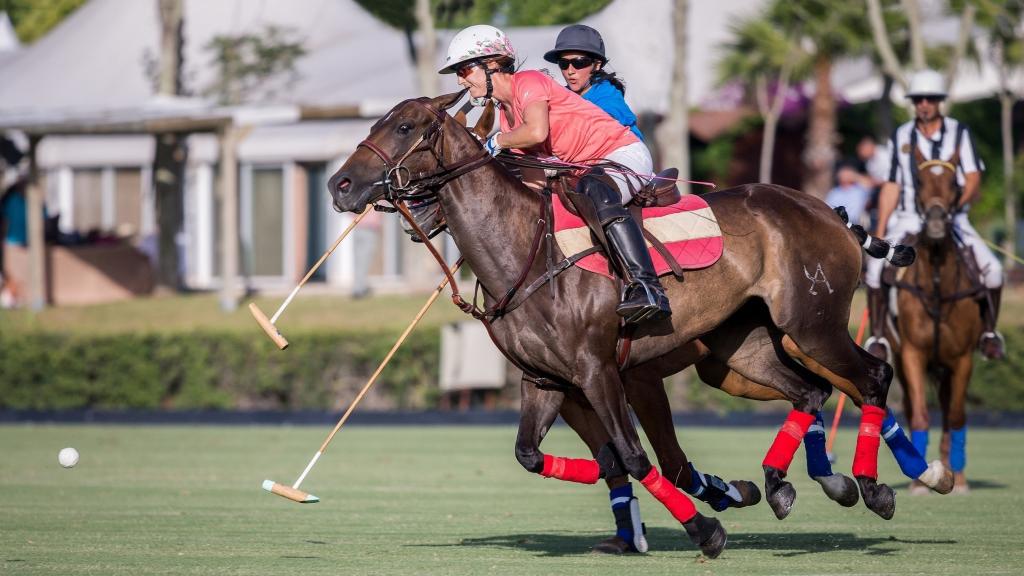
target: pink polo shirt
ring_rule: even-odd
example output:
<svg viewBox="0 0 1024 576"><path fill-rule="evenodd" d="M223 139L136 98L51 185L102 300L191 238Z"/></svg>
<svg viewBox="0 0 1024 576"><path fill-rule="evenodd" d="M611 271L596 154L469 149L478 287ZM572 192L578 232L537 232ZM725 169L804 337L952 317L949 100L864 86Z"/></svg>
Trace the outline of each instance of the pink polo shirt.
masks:
<svg viewBox="0 0 1024 576"><path fill-rule="evenodd" d="M549 110L549 135L544 142L526 151L531 154L552 155L566 162L586 162L606 158L612 151L640 141L632 132L600 108L564 87L542 72L531 70L515 73L512 78L513 88L513 123L509 121L506 111L499 115L502 132L510 131L522 123L523 112L530 103L546 100Z"/></svg>

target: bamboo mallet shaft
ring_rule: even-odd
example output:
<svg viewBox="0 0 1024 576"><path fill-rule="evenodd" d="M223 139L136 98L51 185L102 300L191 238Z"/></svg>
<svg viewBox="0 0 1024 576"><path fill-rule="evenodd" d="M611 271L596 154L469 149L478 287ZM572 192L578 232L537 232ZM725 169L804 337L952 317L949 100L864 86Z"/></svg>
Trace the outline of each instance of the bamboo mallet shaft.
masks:
<svg viewBox="0 0 1024 576"><path fill-rule="evenodd" d="M297 489L325 450L336 434L345 423L358 404L375 382L391 359L415 327L439 296L448 282L446 276L441 282L413 320L396 342L367 382L351 403L346 411L320 447L303 472L291 487ZM461 260L450 269L453 275L461 265Z"/></svg>
<svg viewBox="0 0 1024 576"><path fill-rule="evenodd" d="M276 322L280 316L296 295L301 288L363 218L367 216L372 208L368 208L357 216L313 266L280 306L269 320L254 302L250 302L248 307L250 312L264 331L282 351L290 345L277 328Z"/></svg>

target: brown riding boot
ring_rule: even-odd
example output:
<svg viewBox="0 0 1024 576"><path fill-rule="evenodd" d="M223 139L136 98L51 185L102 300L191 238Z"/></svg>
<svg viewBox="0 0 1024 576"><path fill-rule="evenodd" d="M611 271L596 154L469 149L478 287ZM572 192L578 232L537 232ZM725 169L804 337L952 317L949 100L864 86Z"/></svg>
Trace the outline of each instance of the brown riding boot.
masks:
<svg viewBox="0 0 1024 576"><path fill-rule="evenodd" d="M884 288L872 288L868 287L868 306L871 331L871 335L865 344L865 349L874 356L882 360L892 363L893 357L891 346L884 335L884 328L888 313L888 290Z"/></svg>
<svg viewBox="0 0 1024 576"><path fill-rule="evenodd" d="M984 331L979 342L979 349L985 358L991 360L1005 360L1005 345L1003 337L996 329L1001 301L1002 287L987 290L987 298L981 300L982 317L984 325Z"/></svg>

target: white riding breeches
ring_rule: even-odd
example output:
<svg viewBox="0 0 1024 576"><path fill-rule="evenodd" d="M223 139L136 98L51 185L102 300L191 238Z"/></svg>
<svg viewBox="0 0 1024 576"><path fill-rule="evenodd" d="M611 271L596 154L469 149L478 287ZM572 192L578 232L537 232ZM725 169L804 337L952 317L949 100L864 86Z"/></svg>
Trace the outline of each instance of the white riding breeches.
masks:
<svg viewBox="0 0 1024 576"><path fill-rule="evenodd" d="M653 160L649 150L643 142L637 142L618 148L608 155L607 159L626 166L638 174L646 176L653 174ZM622 203L626 204L631 200L632 196L630 189L629 180L631 180L636 188L643 187L650 178L640 178L630 175L609 171L609 175L615 182L622 196Z"/></svg>
<svg viewBox="0 0 1024 576"><path fill-rule="evenodd" d="M966 246L971 248L982 275L982 282L987 289L1000 288L1003 284L1003 269L1002 265L970 223L965 213L959 213L954 218L953 223L958 236ZM907 234L917 234L922 230L923 221L916 213L895 212L889 221L885 241L892 243L900 242ZM880 279L885 260L868 257L865 281L870 288L880 288Z"/></svg>

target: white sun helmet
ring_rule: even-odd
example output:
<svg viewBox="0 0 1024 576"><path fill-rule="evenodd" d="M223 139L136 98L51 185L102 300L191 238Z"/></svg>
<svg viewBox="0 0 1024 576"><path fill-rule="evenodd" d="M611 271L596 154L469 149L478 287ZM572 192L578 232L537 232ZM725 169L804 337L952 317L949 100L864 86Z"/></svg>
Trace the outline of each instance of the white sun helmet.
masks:
<svg viewBox="0 0 1024 576"><path fill-rule="evenodd" d="M907 94L908 98L919 96L929 96L945 98L947 94L945 86L945 81L942 75L936 71L928 69L917 72L912 76Z"/></svg>
<svg viewBox="0 0 1024 576"><path fill-rule="evenodd" d="M454 73L457 66L466 62L488 56L506 56L515 60L515 50L504 32L494 26L486 25L475 25L464 29L453 37L450 43L445 60L445 66L439 70L439 74L449 74Z"/></svg>

